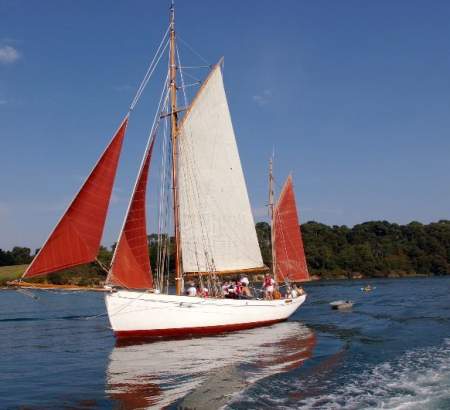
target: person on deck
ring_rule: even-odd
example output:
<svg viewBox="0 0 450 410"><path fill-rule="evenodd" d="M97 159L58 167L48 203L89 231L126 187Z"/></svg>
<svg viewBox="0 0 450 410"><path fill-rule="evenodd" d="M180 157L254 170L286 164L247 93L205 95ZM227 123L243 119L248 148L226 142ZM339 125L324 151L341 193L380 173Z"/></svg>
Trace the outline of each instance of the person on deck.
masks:
<svg viewBox="0 0 450 410"><path fill-rule="evenodd" d="M267 273L264 280L263 286L265 293L265 298L269 300L272 300L274 291L275 281L271 276L271 275Z"/></svg>
<svg viewBox="0 0 450 410"><path fill-rule="evenodd" d="M305 294L305 293L304 289L300 286L301 287L296 287L298 286L294 284L293 286L293 290L296 292L297 296L300 296Z"/></svg>
<svg viewBox="0 0 450 410"><path fill-rule="evenodd" d="M285 296L286 299L291 298L296 298L297 296L297 292L292 288L288 285L287 284Z"/></svg>
<svg viewBox="0 0 450 410"><path fill-rule="evenodd" d="M227 281L225 281L222 285L222 293L225 298L227 297L228 293L229 286L229 282Z"/></svg>
<svg viewBox="0 0 450 410"><path fill-rule="evenodd" d="M228 287L227 292L225 297L231 299L235 299L236 297L235 287L233 283L230 283Z"/></svg>
<svg viewBox="0 0 450 410"><path fill-rule="evenodd" d="M189 285L189 287L186 292L186 295L192 297L198 296L197 295L197 290L194 283L192 281Z"/></svg>
<svg viewBox="0 0 450 410"><path fill-rule="evenodd" d="M209 295L209 291L207 287L202 287L201 290L200 297L202 297L207 298Z"/></svg>
<svg viewBox="0 0 450 410"><path fill-rule="evenodd" d="M238 279L235 283L235 288L234 286L236 297L239 298L240 298L242 293L242 285L240 281Z"/></svg>
<svg viewBox="0 0 450 410"><path fill-rule="evenodd" d="M248 280L246 281L242 281L241 279L242 289L241 294L241 298L248 299L253 298L253 295L248 285ZM244 279L246 279L245 277Z"/></svg>

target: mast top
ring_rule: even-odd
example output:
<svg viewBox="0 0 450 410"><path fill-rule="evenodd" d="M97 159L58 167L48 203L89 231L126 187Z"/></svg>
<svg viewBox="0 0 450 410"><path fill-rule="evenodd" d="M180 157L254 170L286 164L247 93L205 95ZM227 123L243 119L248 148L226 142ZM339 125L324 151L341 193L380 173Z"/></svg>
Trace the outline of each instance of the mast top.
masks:
<svg viewBox="0 0 450 410"><path fill-rule="evenodd" d="M174 29L173 24L174 24L175 12L175 7L174 0L171 0L170 7L170 22L172 26L172 30Z"/></svg>

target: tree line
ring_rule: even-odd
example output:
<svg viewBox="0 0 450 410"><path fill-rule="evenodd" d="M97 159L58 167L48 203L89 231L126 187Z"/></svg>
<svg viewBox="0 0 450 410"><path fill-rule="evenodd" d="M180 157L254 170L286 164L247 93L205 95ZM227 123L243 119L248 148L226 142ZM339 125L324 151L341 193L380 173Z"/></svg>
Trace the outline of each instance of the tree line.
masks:
<svg viewBox="0 0 450 410"><path fill-rule="evenodd" d="M305 223L301 227L307 261L310 273L325 278L364 277L393 277L417 275L444 275L450 273L450 220L441 220L430 224L424 224L414 221L405 225L401 225L384 221L372 221L356 225L351 228L344 226L330 226L312 221ZM270 239L270 226L265 222L257 224L257 231L263 257L266 264L270 264L271 260Z"/></svg>
<svg viewBox="0 0 450 410"><path fill-rule="evenodd" d="M428 275L442 275L450 273L450 221L443 220L428 224L414 222L404 225L382 221L371 221L350 227L344 226L330 226L312 221L305 223L301 227L307 261L310 273L326 279L364 276L369 277L404 276L421 274ZM0 250L0 266L29 264L37 251L33 255L30 248L17 246L10 250ZM256 228L264 263L271 267L271 238L270 225L265 222L258 222ZM104 276L105 272L95 263L74 269L81 275L89 275L84 279L89 281L88 277ZM105 266L109 266L115 245L110 248L101 247L98 258ZM149 247L152 266L156 266L157 248L157 235L153 234L149 236ZM58 274L65 281L64 275L58 273L53 276L53 282L58 283ZM174 247L172 238L170 247Z"/></svg>

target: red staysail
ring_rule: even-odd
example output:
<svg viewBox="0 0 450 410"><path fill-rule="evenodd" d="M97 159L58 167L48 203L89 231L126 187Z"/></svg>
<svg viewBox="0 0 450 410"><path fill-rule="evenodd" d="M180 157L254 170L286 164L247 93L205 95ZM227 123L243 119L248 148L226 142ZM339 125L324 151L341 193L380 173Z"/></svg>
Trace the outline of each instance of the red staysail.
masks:
<svg viewBox="0 0 450 410"><path fill-rule="evenodd" d="M99 248L111 195L128 118L126 117L87 179L63 216L45 243L22 277L30 277L47 274L56 271L90 262L96 259Z"/></svg>
<svg viewBox="0 0 450 410"><path fill-rule="evenodd" d="M282 191L274 213L274 225L275 259L276 263L275 272L277 281L283 281L288 278L291 282L297 282L309 280L309 276L299 222L292 180L292 176L289 176L284 186Z"/></svg>
<svg viewBox="0 0 450 410"><path fill-rule="evenodd" d="M133 289L152 289L153 283L149 255L146 225L146 191L149 169L154 142L154 138L147 152L139 174L129 207L125 222L116 247L107 283Z"/></svg>

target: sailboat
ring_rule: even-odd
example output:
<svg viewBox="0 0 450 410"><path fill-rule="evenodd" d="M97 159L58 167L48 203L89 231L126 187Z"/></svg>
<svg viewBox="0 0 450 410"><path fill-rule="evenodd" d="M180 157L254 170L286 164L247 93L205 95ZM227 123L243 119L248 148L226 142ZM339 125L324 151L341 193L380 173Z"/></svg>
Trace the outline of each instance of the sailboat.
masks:
<svg viewBox="0 0 450 410"><path fill-rule="evenodd" d="M24 274L22 280L96 261L99 249L126 129L133 110L165 50L169 51L167 75L131 197L107 276L105 288L105 302L112 329L117 337L174 336L196 334L208 334L263 326L286 320L304 303L306 295L269 300L263 298L245 299L226 299L221 292L220 280L225 276L263 274L270 269L263 263L223 82L222 61L212 66L193 99L182 108L177 102L177 92L185 88L176 40L174 7L172 3L168 28L127 113L80 190ZM289 177L276 204L271 204L274 264L273 271L278 284L304 281L309 278L299 224L292 181ZM161 174L160 201L160 219L158 223L158 266L150 266L147 230L146 202L148 177L156 139L165 129L169 137L163 141L163 163L170 172ZM184 281L196 281L209 290L209 297L193 297L184 295ZM170 293L168 277L171 271L175 272L175 294ZM162 230L173 229L174 241ZM172 250L174 255L174 266L170 266ZM173 219L168 223L167 214Z"/></svg>

